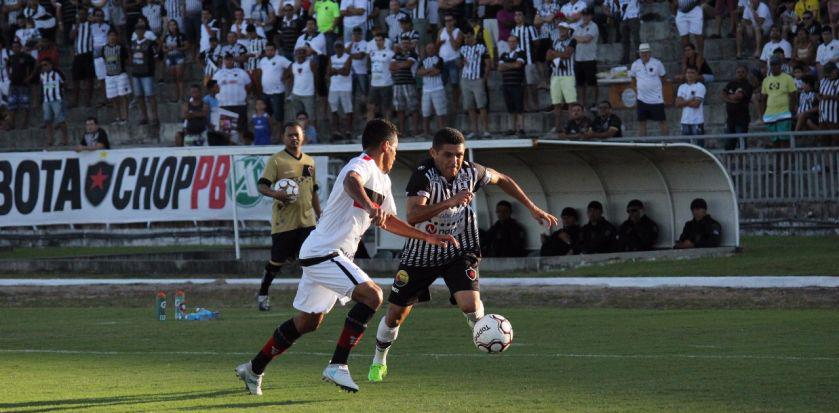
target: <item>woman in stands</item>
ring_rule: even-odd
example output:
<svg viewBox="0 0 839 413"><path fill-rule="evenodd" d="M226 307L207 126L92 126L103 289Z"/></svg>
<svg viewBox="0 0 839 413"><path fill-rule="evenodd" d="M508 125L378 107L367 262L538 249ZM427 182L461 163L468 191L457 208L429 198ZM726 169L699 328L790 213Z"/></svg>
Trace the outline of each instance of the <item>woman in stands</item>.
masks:
<svg viewBox="0 0 839 413"><path fill-rule="evenodd" d="M683 49L683 55L680 73L673 77L677 82L681 83L685 81L685 72L689 67L696 69L699 75L698 81L702 83L709 83L714 81L714 74L708 63L692 43L687 43Z"/></svg>
<svg viewBox="0 0 839 413"><path fill-rule="evenodd" d="M171 102L175 103L179 102L184 94L184 70L185 52L188 47L187 41L181 33L179 26L176 20L173 19L168 21L166 34L162 41L161 47L165 54L165 64L168 69L170 74L174 79L176 84L175 97Z"/></svg>
<svg viewBox="0 0 839 413"><path fill-rule="evenodd" d="M805 73L814 73L817 48L818 44L811 38L805 30L798 30L794 40L792 60L792 67L801 66L805 69Z"/></svg>

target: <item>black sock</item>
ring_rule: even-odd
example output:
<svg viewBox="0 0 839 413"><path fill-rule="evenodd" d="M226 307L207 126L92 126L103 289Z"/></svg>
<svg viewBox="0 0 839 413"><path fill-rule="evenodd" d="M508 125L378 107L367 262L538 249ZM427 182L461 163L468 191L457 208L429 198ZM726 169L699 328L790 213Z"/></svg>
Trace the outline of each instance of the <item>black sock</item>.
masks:
<svg viewBox="0 0 839 413"><path fill-rule="evenodd" d="M350 352L358 343L363 335L369 321L376 311L362 303L357 303L348 313L343 330L337 344L332 358L331 363L336 364L347 364L348 357Z"/></svg>
<svg viewBox="0 0 839 413"><path fill-rule="evenodd" d="M252 369L255 374L262 374L270 361L287 350L301 335L294 324L293 319L289 319L277 328L261 350L252 360Z"/></svg>
<svg viewBox="0 0 839 413"><path fill-rule="evenodd" d="M267 295L270 286L276 276L280 272L281 266L270 263L266 264L265 271L261 284L259 291L259 295Z"/></svg>

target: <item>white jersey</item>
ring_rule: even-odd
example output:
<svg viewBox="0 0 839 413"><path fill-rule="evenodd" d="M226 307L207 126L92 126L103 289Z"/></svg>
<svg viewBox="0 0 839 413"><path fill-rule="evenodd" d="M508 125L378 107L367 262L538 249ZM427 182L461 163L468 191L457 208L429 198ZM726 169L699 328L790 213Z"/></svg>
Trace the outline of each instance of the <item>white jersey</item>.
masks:
<svg viewBox="0 0 839 413"><path fill-rule="evenodd" d="M299 255L301 259L321 257L337 252L352 260L362 236L372 223L369 214L346 193L342 183L349 172L356 172L361 178L365 191L372 201L377 204L385 211L391 214L396 214L396 208L391 189L390 177L380 170L372 158L364 152L351 160L341 171L336 179L325 208L316 227L307 238L301 247Z"/></svg>
<svg viewBox="0 0 839 413"><path fill-rule="evenodd" d="M330 82L329 91L352 92L352 79L351 75L344 76L342 75L332 75L330 78ZM350 54L344 53L341 58L336 55L330 56L330 62L333 69L338 70L342 69L346 63L350 58Z"/></svg>

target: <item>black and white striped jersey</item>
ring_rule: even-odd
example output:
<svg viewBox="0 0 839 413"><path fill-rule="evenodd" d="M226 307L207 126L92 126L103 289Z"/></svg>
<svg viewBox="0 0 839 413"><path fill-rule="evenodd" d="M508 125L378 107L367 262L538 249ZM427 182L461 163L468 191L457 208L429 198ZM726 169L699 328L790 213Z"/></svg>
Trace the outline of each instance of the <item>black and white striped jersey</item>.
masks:
<svg viewBox="0 0 839 413"><path fill-rule="evenodd" d="M473 45L462 45L459 52L463 58L463 65L461 77L464 79L474 80L483 78L485 66L485 59L488 55L487 47L482 44L476 43Z"/></svg>
<svg viewBox="0 0 839 413"><path fill-rule="evenodd" d="M412 239L407 240L401 254L401 264L414 267L431 267L444 265L465 254L480 255L479 233L476 213L470 204L445 210L427 221L416 224L415 227L421 231L432 234L449 234L456 238L460 244L459 248L452 245L445 247L434 246L420 240ZM452 182L448 182L436 167L432 159L427 159L420 164L409 179L406 190L408 197L419 196L427 199L427 205L437 204L445 201L465 189L475 192L490 182L493 176L483 165L464 161L460 170Z"/></svg>
<svg viewBox="0 0 839 413"><path fill-rule="evenodd" d="M839 123L839 101L832 99L820 99L819 106L819 123ZM825 78L820 81L819 94L822 96L831 96L835 97L839 96L839 79L832 80Z"/></svg>
<svg viewBox="0 0 839 413"><path fill-rule="evenodd" d="M525 63L528 64L533 64L534 54L537 46L536 41L540 39L540 36L537 32L534 26L525 24L521 26L517 26L512 29L511 34L517 37L519 46L519 49L523 50L526 56Z"/></svg>
<svg viewBox="0 0 839 413"><path fill-rule="evenodd" d="M552 71L552 76L568 76L575 77L574 64L574 53L571 53L568 58L555 57L550 63ZM562 53L568 48L576 48L576 40L570 37L564 40L557 39L553 47L555 51Z"/></svg>
<svg viewBox="0 0 839 413"><path fill-rule="evenodd" d="M55 70L50 70L52 71L41 73L40 76L41 84L43 92L43 101L47 102L62 101L62 92L61 87L64 82L64 78L62 74Z"/></svg>
<svg viewBox="0 0 839 413"><path fill-rule="evenodd" d="M803 113L808 111L814 108L817 101L816 92L811 90L810 92L804 91L800 92L799 96L798 103L797 113Z"/></svg>
<svg viewBox="0 0 839 413"><path fill-rule="evenodd" d="M92 53L93 49L93 39L91 23L86 21L82 23L76 24L74 28L75 34L75 43L74 48L75 54L80 55L78 54Z"/></svg>

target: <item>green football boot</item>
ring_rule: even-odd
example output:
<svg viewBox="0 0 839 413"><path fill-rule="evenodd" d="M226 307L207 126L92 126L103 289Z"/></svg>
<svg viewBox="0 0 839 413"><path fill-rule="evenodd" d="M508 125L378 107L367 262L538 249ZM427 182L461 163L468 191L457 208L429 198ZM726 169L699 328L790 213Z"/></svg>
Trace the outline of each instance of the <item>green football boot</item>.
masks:
<svg viewBox="0 0 839 413"><path fill-rule="evenodd" d="M383 364L373 363L370 368L368 375L368 380L371 382L381 382L387 374L387 366Z"/></svg>

